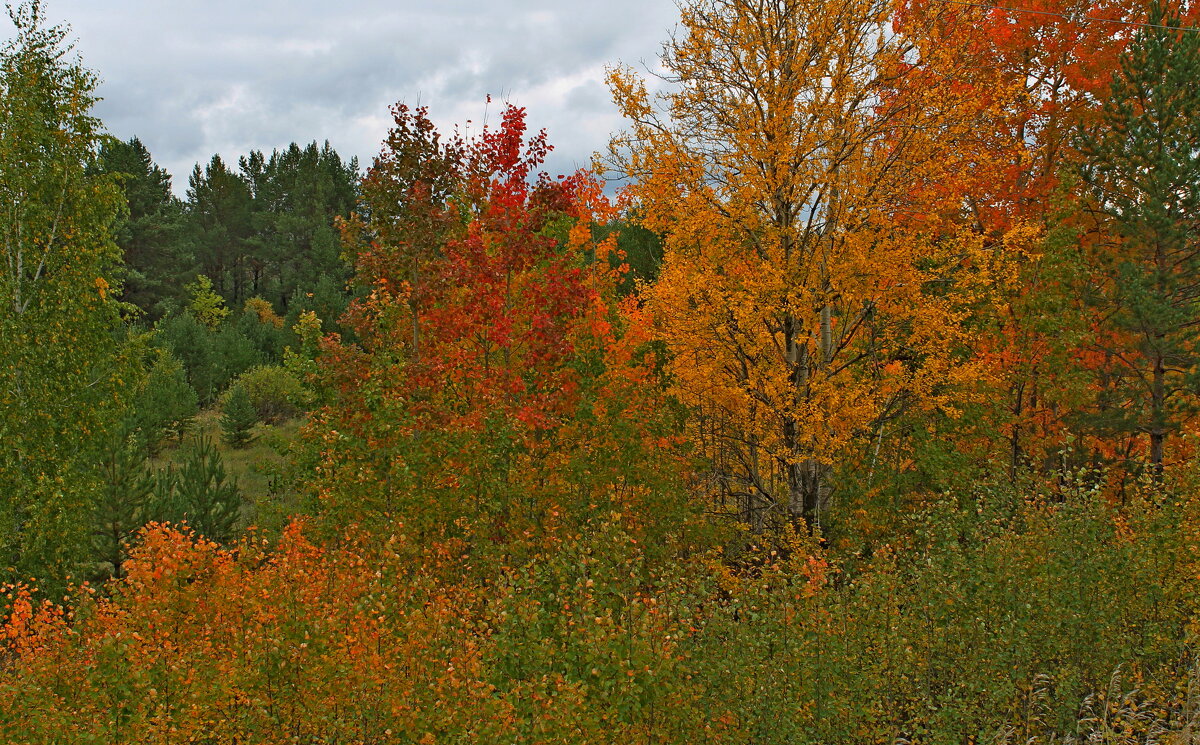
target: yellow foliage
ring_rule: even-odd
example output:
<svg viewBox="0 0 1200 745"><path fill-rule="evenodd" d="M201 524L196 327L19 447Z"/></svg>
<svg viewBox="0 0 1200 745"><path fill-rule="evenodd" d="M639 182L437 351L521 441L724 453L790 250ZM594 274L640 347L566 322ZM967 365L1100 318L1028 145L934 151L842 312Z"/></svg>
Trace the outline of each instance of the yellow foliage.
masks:
<svg viewBox="0 0 1200 745"><path fill-rule="evenodd" d="M908 407L926 407L954 414L984 371L958 352L971 346L971 334L963 322L1011 276L1010 242L983 235L980 227L960 227L965 171L986 179L995 142L980 142L976 132L1008 90L960 66L935 38L915 39L890 31L895 6L885 0L789 0L780 3L698 0L683 5L681 31L664 49L667 89L653 100L642 81L627 68L609 71L610 88L632 127L610 144L610 163L635 181L627 198L639 206L646 227L667 236L661 279L647 293L660 335L671 351L674 392L695 411L693 436L713 462L716 491L736 498L743 517L756 529L801 517L816 524L827 499L829 467L855 445L881 435L883 424Z"/></svg>

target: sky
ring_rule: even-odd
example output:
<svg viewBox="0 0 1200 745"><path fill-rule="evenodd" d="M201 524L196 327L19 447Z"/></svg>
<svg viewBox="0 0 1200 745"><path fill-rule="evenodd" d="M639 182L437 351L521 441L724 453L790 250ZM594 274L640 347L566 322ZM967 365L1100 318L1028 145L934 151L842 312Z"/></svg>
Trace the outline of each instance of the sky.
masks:
<svg viewBox="0 0 1200 745"><path fill-rule="evenodd" d="M546 128L553 150L545 169L555 175L584 167L622 125L604 82L605 66L620 63L657 70L658 52L678 18L673 0L514 0L468 1L367 0L336 3L307 0L211 0L202 3L167 0L43 0L48 21L68 23L84 64L99 73L101 101L94 111L121 140L139 136L158 164L173 174L175 192L183 196L192 167L218 153L230 162L253 149L268 152L292 142L328 141L344 158L357 155L363 168L371 163L390 124L389 107L397 101L429 107L431 118L446 131L470 121L476 130L488 118L496 122L503 100L526 108L530 129Z"/></svg>

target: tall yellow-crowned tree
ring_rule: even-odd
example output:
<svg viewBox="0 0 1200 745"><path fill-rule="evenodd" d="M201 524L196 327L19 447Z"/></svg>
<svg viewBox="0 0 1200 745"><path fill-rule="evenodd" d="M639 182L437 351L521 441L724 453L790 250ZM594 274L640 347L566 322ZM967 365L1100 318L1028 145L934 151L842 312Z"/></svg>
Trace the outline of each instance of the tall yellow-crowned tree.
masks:
<svg viewBox="0 0 1200 745"><path fill-rule="evenodd" d="M851 452L869 453L880 444L888 421L913 404L950 410L948 391L972 382L979 371L961 352L968 341L963 320L1003 277L1007 241L986 240L961 197L993 167L980 136L1010 93L979 70L960 70L952 48L938 41L952 23L930 23L923 39L897 33L890 0L692 0L683 5L680 31L663 47L663 91L651 96L642 78L627 68L610 71L610 87L630 126L609 148L613 167L634 180L629 193L650 228L667 236L662 276L646 293L672 357L670 370L678 395L694 409L694 436L713 464L713 486L757 530L802 518L814 526L829 503L831 466Z"/></svg>

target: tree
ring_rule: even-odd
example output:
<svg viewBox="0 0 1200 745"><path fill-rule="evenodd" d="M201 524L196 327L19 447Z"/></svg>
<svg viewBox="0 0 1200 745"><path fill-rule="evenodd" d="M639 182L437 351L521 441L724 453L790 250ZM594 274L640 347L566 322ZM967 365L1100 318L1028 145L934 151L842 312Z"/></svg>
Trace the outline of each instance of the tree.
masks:
<svg viewBox="0 0 1200 745"><path fill-rule="evenodd" d="M94 171L117 175L120 180L128 211L117 227L115 238L123 253L127 273L122 286L122 299L157 317L163 313L162 302L178 296L178 284L185 272L195 269L180 240L182 204L171 192L171 175L155 164L144 144L135 137L126 142L110 140L103 144Z"/></svg>
<svg viewBox="0 0 1200 745"><path fill-rule="evenodd" d="M135 397L126 416L126 427L136 434L147 455L152 455L158 452L162 439L173 436L180 444L198 412L199 404L197 393L189 384L182 363L167 349L155 349L144 384Z"/></svg>
<svg viewBox="0 0 1200 745"><path fill-rule="evenodd" d="M184 449L182 462L177 471L171 471L161 482L159 489L162 502L159 508L161 517L168 521L185 523L194 531L212 541L224 542L232 539L242 506L242 499L236 480L229 481L219 453L209 437L197 437Z"/></svg>
<svg viewBox="0 0 1200 745"><path fill-rule="evenodd" d="M462 188L465 176L464 163L466 144L458 136L444 138L430 120L424 107L412 109L402 103L392 107L394 125L389 132L382 151L363 180L361 212L363 216L346 222L343 232L368 245L356 253L361 276L384 279L396 287L407 286L408 319L411 325L410 350L415 359L420 357L421 318L425 299L431 290L430 278L425 270L436 260L444 243L462 229L452 201Z"/></svg>
<svg viewBox="0 0 1200 745"><path fill-rule="evenodd" d="M219 294L228 297L232 305L239 306L246 298L255 293L247 277L247 255L250 249L252 200L250 187L245 178L229 169L219 155L215 155L203 169L197 163L190 177L186 203L187 226L195 242L195 256L202 274L212 280Z"/></svg>
<svg viewBox="0 0 1200 745"><path fill-rule="evenodd" d="M1107 322L1093 342L1115 370L1120 394L1111 423L1115 430L1147 437L1146 458L1154 473L1162 473L1167 440L1196 412L1200 333L1197 318L1200 307L1200 122L1200 92L1194 84L1200 74L1200 32L1172 30L1182 24L1179 14L1168 12L1162 2L1151 4L1146 25L1138 28L1114 75L1110 94L1103 101L1097 127L1082 131L1078 145L1085 158L1081 171L1098 237L1092 300L1103 308Z"/></svg>
<svg viewBox="0 0 1200 745"><path fill-rule="evenodd" d="M695 410L695 438L712 461L716 491L735 500L742 516L756 529L802 519L815 527L828 500L831 464L883 437L885 425L908 406L944 407L943 391L974 376L971 367L951 360L964 338L963 318L988 285L978 267L1001 265L978 229L955 222L962 210L961 173L989 170L976 125L982 111L1009 91L984 84L962 84L954 50L885 30L896 10L888 0L698 0L682 5L682 31L664 46L667 89L653 100L640 79L625 68L611 71L610 86L632 129L612 143L613 166L638 181L630 190L646 228L666 236L666 253L659 279L647 294L668 347L677 395Z"/></svg>
<svg viewBox="0 0 1200 745"><path fill-rule="evenodd" d="M994 82L1015 92L996 100L978 130L993 143L986 152L991 168L965 167L946 183L971 182L962 192L964 216L986 234L999 237L1021 223L1033 228L1019 249L1025 253L1018 280L1010 284L997 306L986 314L987 334L975 347L992 390L973 430L959 428L951 437L956 448L969 447L988 459L1004 459L1011 479L1028 470L1043 472L1082 466L1089 457L1109 458L1128 444L1112 439L1112 429L1098 424L1104 417L1077 417L1081 409L1108 409L1110 364L1084 341L1090 328L1105 321L1081 300L1089 293L1088 256L1071 233L1080 228L1076 206L1083 198L1076 174L1081 162L1075 131L1095 126L1121 51L1129 42L1133 25L1146 20L1145 0L1045 0L990 4L957 4L923 0L901 2L897 25L901 34L928 37L924 30L932 26L946 30L946 37L928 41L953 49L961 63L954 77L963 84Z"/></svg>
<svg viewBox="0 0 1200 745"><path fill-rule="evenodd" d="M101 563L102 568L93 573L105 578L109 576L119 579L123 576L123 565L128 555L130 544L138 531L155 516L156 500L156 477L147 467L145 446L137 434L119 429L112 437L110 444L101 462L102 474L102 486L96 506L91 538L95 560Z"/></svg>
<svg viewBox="0 0 1200 745"><path fill-rule="evenodd" d="M345 248L356 255L356 283L363 289L344 317L351 339L327 334L317 354L315 386L326 405L312 411L304 436L306 464L327 525L390 523L399 516L422 537L478 529L499 545L583 523L587 516L621 510L630 524L671 526L681 504L674 413L653 375L655 356L646 336L645 315L634 301L620 302L615 291L625 272L609 265L617 237L595 241L595 228L614 217L600 184L585 171L557 179L536 172L549 149L544 132L528 135L523 110L509 106L498 124L447 153L423 114L397 107L402 133L393 132L363 185L362 214L344 224ZM309 350L321 326L310 313L296 329ZM288 365L300 371L300 355L292 354Z"/></svg>
<svg viewBox="0 0 1200 745"><path fill-rule="evenodd" d="M303 147L293 143L284 150L273 151L269 157L256 150L239 159L240 173L250 186L253 198L251 220L253 230L249 260L251 291L273 299L279 308L289 310L294 294L309 292L325 277L332 277L343 287L349 269L342 260L334 220L347 217L352 210L357 195L358 167L356 158L345 162L327 142L320 146L313 142Z"/></svg>
<svg viewBox="0 0 1200 745"><path fill-rule="evenodd" d="M97 477L92 448L119 419L125 396L137 378L117 340L120 321L115 270L121 256L110 232L120 211L120 193L112 177L90 171L103 138L100 122L91 114L97 77L72 55L64 26L46 26L40 2L34 0L8 10L17 34L0 51L0 403L0 565L22 574L62 580L86 553Z"/></svg>
<svg viewBox="0 0 1200 745"><path fill-rule="evenodd" d="M258 420L258 415L244 386L240 385L234 385L225 396L222 405L222 413L221 424L223 439L229 447L237 449L246 447L252 440L251 429Z"/></svg>
<svg viewBox="0 0 1200 745"><path fill-rule="evenodd" d="M210 330L216 330L231 312L225 305L224 297L214 291L212 281L207 275L200 275L195 282L188 284L185 288L189 295L187 311L195 320Z"/></svg>

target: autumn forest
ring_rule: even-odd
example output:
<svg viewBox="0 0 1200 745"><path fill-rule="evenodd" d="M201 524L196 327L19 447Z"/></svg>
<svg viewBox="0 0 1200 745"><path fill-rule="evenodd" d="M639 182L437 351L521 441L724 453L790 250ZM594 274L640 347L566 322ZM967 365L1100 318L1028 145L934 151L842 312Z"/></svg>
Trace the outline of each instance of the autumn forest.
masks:
<svg viewBox="0 0 1200 745"><path fill-rule="evenodd" d="M599 143L592 168L564 175L543 172L554 138L519 107L493 99L491 122L476 129L436 127L431 109L397 102L377 157L363 166L319 141L195 166L182 198L142 141L112 138L94 113L99 75L34 0L8 8L15 30L0 57L0 743L827 743L929 744L1192 743L1200 737L1200 5L1181 0L683 0L655 73L612 63L606 81L625 128Z"/></svg>

